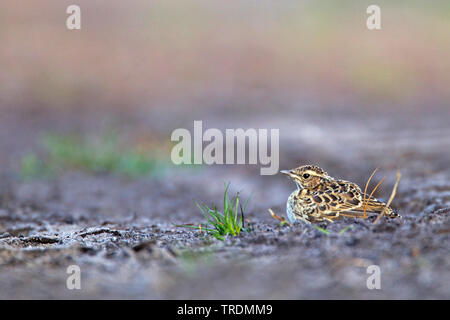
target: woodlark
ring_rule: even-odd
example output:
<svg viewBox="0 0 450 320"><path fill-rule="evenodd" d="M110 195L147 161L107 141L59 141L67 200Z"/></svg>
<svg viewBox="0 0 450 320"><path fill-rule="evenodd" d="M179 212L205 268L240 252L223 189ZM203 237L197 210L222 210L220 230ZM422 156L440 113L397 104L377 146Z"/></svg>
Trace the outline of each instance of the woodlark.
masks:
<svg viewBox="0 0 450 320"><path fill-rule="evenodd" d="M358 186L354 183L342 180L338 180L331 177L322 169L316 166L306 165L290 170L284 170L280 172L286 174L296 183L297 189L289 197L287 203L287 214L288 218L291 223L298 219L308 222L333 221L343 216L350 217L363 217L365 206L367 214L380 213L385 208L386 204L376 199L372 198L368 201L369 196L364 194ZM389 207L385 211L386 216L393 218L401 217Z"/></svg>

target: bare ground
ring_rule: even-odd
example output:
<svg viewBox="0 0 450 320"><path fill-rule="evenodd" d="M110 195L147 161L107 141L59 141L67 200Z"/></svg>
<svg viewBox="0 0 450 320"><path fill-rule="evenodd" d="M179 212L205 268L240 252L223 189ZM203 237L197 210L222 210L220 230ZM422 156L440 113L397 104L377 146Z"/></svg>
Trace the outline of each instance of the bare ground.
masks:
<svg viewBox="0 0 450 320"><path fill-rule="evenodd" d="M377 179L390 175L378 197L385 198L389 195L397 167L403 176L393 205L404 218L400 220L381 219L377 225L372 224L374 216L367 220L345 219L332 224L321 224L330 235L303 224L281 227L266 211L270 207L282 216L286 200L294 185L282 176L259 176L259 166L219 166L171 169L158 177L133 179L117 175L68 172L54 178L23 181L18 174L18 160L27 151L40 149L36 138L43 132L81 131L94 134L103 114L65 113L42 114L7 112L1 119L0 130L4 138L0 143L2 169L0 187L0 299L25 298L126 298L147 299L228 298L309 299L314 298L371 299L394 298L449 299L450 191L449 111L407 114L401 112L368 116L350 110L330 113L289 110L257 116L252 112L218 116L205 121L205 127L232 128L280 128L280 170L308 163L321 166L331 175L363 184L376 166L382 167ZM222 242L193 230L175 227L178 223L200 223L203 219L192 199L221 205L224 181L231 182L232 191L242 191L244 198L252 194L246 217L251 231ZM194 120L201 119L198 114L187 115L176 113L163 121L150 111L140 111L134 116L115 115L121 131L130 134L147 128L163 139L168 139L172 130L180 126L191 129ZM66 268L75 263L82 270L82 290L68 290ZM366 267L375 264L381 267L381 290L368 290ZM350 229L339 235L350 224Z"/></svg>

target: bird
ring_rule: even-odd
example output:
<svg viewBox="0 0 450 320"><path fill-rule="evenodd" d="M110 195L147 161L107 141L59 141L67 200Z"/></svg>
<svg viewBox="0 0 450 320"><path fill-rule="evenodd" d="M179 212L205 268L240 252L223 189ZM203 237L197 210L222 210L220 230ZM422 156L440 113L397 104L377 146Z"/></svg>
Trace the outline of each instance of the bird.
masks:
<svg viewBox="0 0 450 320"><path fill-rule="evenodd" d="M296 183L297 189L291 193L287 201L286 208L286 212L288 219L291 224L296 221L301 220L307 223L316 223L324 221L332 222L343 217L347 217L366 218L365 213L371 214L384 212L387 217L396 218L401 216L383 202L364 194L357 184L347 181L333 178L325 171L318 166L310 165L305 165L289 170L281 170L280 172L287 175Z"/></svg>

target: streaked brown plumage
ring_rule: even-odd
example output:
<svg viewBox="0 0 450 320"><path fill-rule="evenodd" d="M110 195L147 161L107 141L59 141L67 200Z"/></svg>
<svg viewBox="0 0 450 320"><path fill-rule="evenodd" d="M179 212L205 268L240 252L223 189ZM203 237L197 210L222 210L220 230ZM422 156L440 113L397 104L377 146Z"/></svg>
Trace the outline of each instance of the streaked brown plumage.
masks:
<svg viewBox="0 0 450 320"><path fill-rule="evenodd" d="M363 217L365 206L367 214L380 213L385 208L386 204L376 199L372 198L368 201L369 196L365 195L366 206L364 200L364 194L358 186L351 182L343 180L338 180L331 177L322 169L316 166L306 165L290 170L285 170L280 172L288 175L296 184L297 188L289 197L287 203L287 214L288 218L291 223L298 219L308 222L333 221L343 216L352 217ZM385 215L392 218L401 217L390 208L385 209Z"/></svg>

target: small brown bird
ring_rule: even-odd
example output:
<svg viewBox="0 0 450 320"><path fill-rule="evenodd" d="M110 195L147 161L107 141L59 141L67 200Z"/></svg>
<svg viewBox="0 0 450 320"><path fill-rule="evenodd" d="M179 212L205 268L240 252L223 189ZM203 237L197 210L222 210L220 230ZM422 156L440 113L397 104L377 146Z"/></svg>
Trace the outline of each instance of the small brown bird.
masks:
<svg viewBox="0 0 450 320"><path fill-rule="evenodd" d="M369 195L364 195L359 186L351 182L343 180L338 180L331 177L322 169L316 166L306 165L290 170L284 170L280 172L286 174L296 183L297 189L289 197L287 203L287 214L288 218L291 223L298 219L308 222L316 222L327 221L332 222L342 216L351 217L363 217L365 208L367 214L381 213L387 204L373 198L368 201ZM386 216L393 218L401 217L389 207L384 211Z"/></svg>

